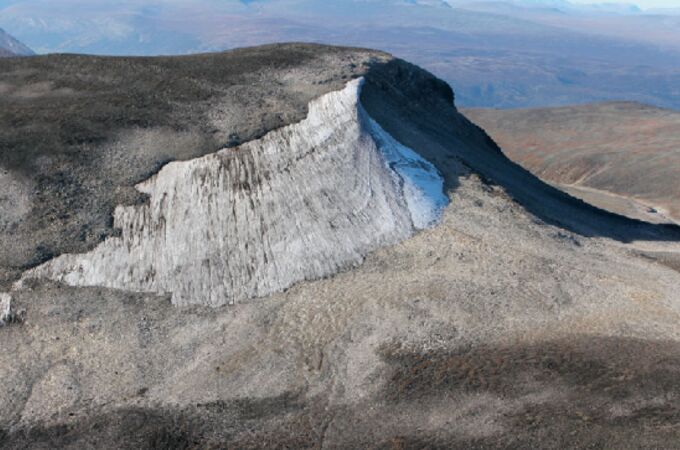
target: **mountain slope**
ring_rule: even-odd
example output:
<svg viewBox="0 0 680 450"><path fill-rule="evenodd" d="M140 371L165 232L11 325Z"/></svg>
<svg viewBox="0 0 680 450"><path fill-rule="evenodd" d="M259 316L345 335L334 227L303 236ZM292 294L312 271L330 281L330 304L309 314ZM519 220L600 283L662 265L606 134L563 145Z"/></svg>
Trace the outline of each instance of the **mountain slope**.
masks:
<svg viewBox="0 0 680 450"><path fill-rule="evenodd" d="M680 166L680 113L639 104L619 102L550 109L520 110L466 110L465 114L485 128L501 146L508 156L542 178L589 202L614 212L654 222L680 221L680 184L676 182Z"/></svg>
<svg viewBox="0 0 680 450"><path fill-rule="evenodd" d="M669 447L680 437L673 424L677 416L679 272L674 268L680 241L678 228L639 223L592 208L546 185L507 159L490 138L455 109L451 88L425 71L381 52L309 45L282 45L179 58L110 58L55 56L0 61L0 77L14 91L3 99L13 115L0 124L3 210L14 212L1 230L6 293L0 297L6 326L0 328L0 428L6 448L350 448L593 447L603 442L618 448ZM261 278L262 269L292 270L335 259L343 249L359 248L362 257L329 273L311 271L308 279L235 298L233 307L199 296L177 302L178 285L143 282L168 274L162 270L143 270L149 242L177 253L160 252L150 259L160 267L197 266L196 288L215 280L241 287ZM79 269L39 271L62 259L96 255ZM252 259L268 242L285 250L271 259ZM123 252L143 248L136 259L95 252L110 245ZM243 219L260 238L242 242L238 224ZM436 213L414 230L423 205ZM40 133L12 132L15 122L40 129ZM41 68L42 79L22 79L28 68ZM49 127L60 116L70 135ZM87 96L85 76L101 96ZM128 286L111 282L117 274L128 276ZM34 235L39 220L55 224ZM92 267L105 279L87 278ZM41 241L51 243L39 259ZM190 286L180 269L177 281ZM379 240L395 229L394 239Z"/></svg>
<svg viewBox="0 0 680 450"><path fill-rule="evenodd" d="M5 32L4 30L0 29L0 56L12 56L19 55L23 56L32 55L33 53L30 49L20 42Z"/></svg>

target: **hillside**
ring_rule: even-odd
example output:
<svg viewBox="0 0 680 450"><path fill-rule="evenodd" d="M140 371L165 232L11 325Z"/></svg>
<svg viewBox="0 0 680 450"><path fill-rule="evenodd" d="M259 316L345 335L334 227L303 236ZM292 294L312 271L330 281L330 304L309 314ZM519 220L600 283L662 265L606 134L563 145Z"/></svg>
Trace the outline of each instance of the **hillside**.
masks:
<svg viewBox="0 0 680 450"><path fill-rule="evenodd" d="M33 53L30 49L20 42L13 37L6 33L4 30L0 29L0 57L5 56L14 56L18 55L23 56L32 55Z"/></svg>
<svg viewBox="0 0 680 450"><path fill-rule="evenodd" d="M518 448L669 447L680 438L676 423L680 410L678 344L680 228L647 224L595 209L549 186L506 158L490 138L456 110L452 89L428 72L380 51L293 44L250 48L225 53L163 58L112 58L58 55L0 60L0 83L9 87L0 109L0 269L3 273L0 338L0 432L3 448Z"/></svg>
<svg viewBox="0 0 680 450"><path fill-rule="evenodd" d="M631 217L659 223L668 222L680 222L680 185L677 181L680 162L680 113L635 103L617 102L549 109L517 110L465 110L466 115L487 130L508 156L546 181L553 183L569 193L605 209Z"/></svg>

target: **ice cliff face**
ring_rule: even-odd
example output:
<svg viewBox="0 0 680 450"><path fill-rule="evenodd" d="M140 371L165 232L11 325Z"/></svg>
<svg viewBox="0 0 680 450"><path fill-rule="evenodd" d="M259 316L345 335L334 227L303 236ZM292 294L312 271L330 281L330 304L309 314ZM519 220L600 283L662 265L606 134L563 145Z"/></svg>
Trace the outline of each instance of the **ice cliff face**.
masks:
<svg viewBox="0 0 680 450"><path fill-rule="evenodd" d="M414 231L434 224L448 200L443 191L443 181L435 167L412 150L400 144L369 117L358 101L363 80L353 80L341 91L330 93L310 103L308 117L301 122L271 132L261 139L190 161L170 163L153 177L136 187L149 196L148 204L116 208L114 225L122 231L119 237L110 238L89 253L63 255L26 273L23 278L48 278L76 286L97 286L172 294L173 302L178 305L201 304L216 306L265 295L284 289L299 281L324 277L360 262L368 252L409 237Z"/></svg>

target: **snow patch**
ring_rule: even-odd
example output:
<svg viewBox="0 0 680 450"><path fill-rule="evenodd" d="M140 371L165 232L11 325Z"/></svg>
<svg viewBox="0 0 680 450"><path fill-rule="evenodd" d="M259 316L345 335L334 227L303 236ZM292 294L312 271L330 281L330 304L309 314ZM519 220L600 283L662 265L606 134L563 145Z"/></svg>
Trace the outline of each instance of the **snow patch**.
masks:
<svg viewBox="0 0 680 450"><path fill-rule="evenodd" d="M401 144L388 133L372 118L368 117L371 133L380 151L386 160L387 165L396 173L401 182L403 195L411 215L414 226L418 229L426 229L438 223L444 209L449 203L448 197L444 192L444 179L435 166L413 150Z"/></svg>
<svg viewBox="0 0 680 450"><path fill-rule="evenodd" d="M11 301L12 299L10 295L6 293L0 293L0 328L10 322L12 317L11 310Z"/></svg>

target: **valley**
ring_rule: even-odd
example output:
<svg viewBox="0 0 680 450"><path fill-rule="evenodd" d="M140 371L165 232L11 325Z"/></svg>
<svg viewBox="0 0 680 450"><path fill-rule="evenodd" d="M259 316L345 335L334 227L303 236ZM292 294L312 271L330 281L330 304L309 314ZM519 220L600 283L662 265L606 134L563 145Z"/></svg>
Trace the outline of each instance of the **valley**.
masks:
<svg viewBox="0 0 680 450"><path fill-rule="evenodd" d="M680 112L629 102L615 102L557 108L506 110L465 109L465 114L487 131L509 157L548 182L552 183L569 193L606 210L638 219L659 223L678 223L680 219L680 183L676 180L680 165Z"/></svg>

